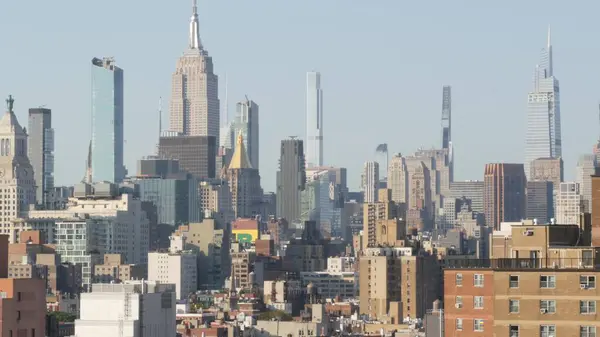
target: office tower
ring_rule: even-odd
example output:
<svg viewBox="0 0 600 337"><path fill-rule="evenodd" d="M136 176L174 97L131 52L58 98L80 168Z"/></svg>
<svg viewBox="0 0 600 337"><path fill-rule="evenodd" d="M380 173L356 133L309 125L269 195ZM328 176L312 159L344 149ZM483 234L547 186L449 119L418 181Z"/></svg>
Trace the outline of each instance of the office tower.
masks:
<svg viewBox="0 0 600 337"><path fill-rule="evenodd" d="M484 175L484 212L487 226L499 231L501 222L521 221L525 215L526 198L525 194L526 184L526 179L523 164L516 164L494 163L492 164L486 164Z"/></svg>
<svg viewBox="0 0 600 337"><path fill-rule="evenodd" d="M123 162L124 130L124 74L122 69L116 66L114 58L92 58L92 131L91 154L92 159L91 170L91 179L95 182L107 181L117 183L121 182L127 173Z"/></svg>
<svg viewBox="0 0 600 337"><path fill-rule="evenodd" d="M307 72L307 79L306 104L307 141L306 144L306 163L307 167L319 167L323 165L323 92L321 88L321 74L318 72Z"/></svg>
<svg viewBox="0 0 600 337"><path fill-rule="evenodd" d="M408 201L409 188L408 179L408 173L405 158L399 153L394 155L389 164L387 177L388 179L388 187L392 192L392 200L397 203L407 203Z"/></svg>
<svg viewBox="0 0 600 337"><path fill-rule="evenodd" d="M587 213L591 212L591 206L592 190L591 177L596 173L597 163L597 159L596 155L591 154L587 154L580 157L577 164L576 181L579 185L582 197L583 211Z"/></svg>
<svg viewBox="0 0 600 337"><path fill-rule="evenodd" d="M363 250L369 247L376 247L379 245L400 246L399 241L403 240L406 233L406 223L402 221L403 215L399 211L399 207L391 200L391 190L387 189L380 189L378 192L378 201L363 204L363 237Z"/></svg>
<svg viewBox="0 0 600 337"><path fill-rule="evenodd" d="M449 182L453 181L454 166L453 157L453 150L451 134L451 86L443 86L442 119L442 149L446 150L447 158L447 165L449 169Z"/></svg>
<svg viewBox="0 0 600 337"><path fill-rule="evenodd" d="M342 220L342 210L344 206L344 201L348 191L346 181L347 177L345 168L323 167L319 168L315 167L306 169L307 180L305 190L301 192L301 217L302 221L315 221L323 236L326 237L341 237L345 230Z"/></svg>
<svg viewBox="0 0 600 337"><path fill-rule="evenodd" d="M215 219L219 228L227 228L227 224L231 223L235 219L232 204L232 196L228 181L219 179L214 179L216 180L203 181L198 185L200 204L200 209L204 214L205 218L208 212L212 213L211 218Z"/></svg>
<svg viewBox="0 0 600 337"><path fill-rule="evenodd" d="M45 205L47 194L54 188L54 131L51 124L51 110L43 108L37 108L33 109L29 109L29 118L28 129L29 133L28 150L28 157L33 168L36 187L36 200L38 204Z"/></svg>
<svg viewBox="0 0 600 337"><path fill-rule="evenodd" d="M138 168L137 175L140 176L159 177L165 179L169 177L176 176L186 173L180 172L179 161L171 159L165 159L157 157L147 157L138 161Z"/></svg>
<svg viewBox="0 0 600 337"><path fill-rule="evenodd" d="M211 178L215 178L216 174L216 163L214 159L216 156L216 139L211 136L187 136L173 135L165 132L159 141L159 157L180 161L179 162L180 169L186 171L191 174L200 179Z"/></svg>
<svg viewBox="0 0 600 337"><path fill-rule="evenodd" d="M465 198L470 200L471 209L475 212L483 214L484 210L483 206L484 186L484 182L475 180L467 180L465 181L455 181L450 183L450 198L458 199Z"/></svg>
<svg viewBox="0 0 600 337"><path fill-rule="evenodd" d="M27 155L27 146L28 136L20 125L13 110L14 100L10 95L7 100L7 109L4 115L0 121L0 191L5 191L0 196L0 202L7 205L3 216L0 220L0 225L3 229L3 233L8 234L10 243L16 243L18 239L18 235L19 229L14 220L22 217L22 212L26 212L31 204L35 204L35 189L34 172Z"/></svg>
<svg viewBox="0 0 600 337"><path fill-rule="evenodd" d="M554 218L554 190L552 182L546 181L528 181L526 191L527 198L526 205L526 219L532 220L536 219L538 224L546 224L550 222L550 219Z"/></svg>
<svg viewBox="0 0 600 337"><path fill-rule="evenodd" d="M548 181L552 182L554 190L557 191L558 187L563 180L564 175L563 162L562 158L538 158L531 161L529 174L528 181Z"/></svg>
<svg viewBox="0 0 600 337"><path fill-rule="evenodd" d="M560 184L559 188L556 194L556 208L555 223L563 225L568 225L579 224L579 218L582 211L582 197L579 184L575 182L565 182Z"/></svg>
<svg viewBox="0 0 600 337"><path fill-rule="evenodd" d="M379 181L379 164L374 161L369 161L364 164L363 172L361 178L361 188L363 192L364 196L364 203L372 203L377 201L378 193L377 193Z"/></svg>
<svg viewBox="0 0 600 337"><path fill-rule="evenodd" d="M247 99L238 103L237 104L235 118L231 126L231 135L236 137L230 141L234 150L235 150L236 138L241 133L243 137L245 149L246 149L251 166L255 169L259 170L259 106L253 101Z"/></svg>
<svg viewBox="0 0 600 337"><path fill-rule="evenodd" d="M277 199L276 203L277 211L277 217L286 219L290 224L299 221L301 214L301 191L305 190L306 178L304 150L304 145L302 140L292 138L281 141L279 168L276 180L277 191Z"/></svg>
<svg viewBox="0 0 600 337"><path fill-rule="evenodd" d="M245 148L242 132L239 132L234 151L225 177L229 182L232 200L232 205L235 218L244 218L253 217L259 214L260 206L263 194L260 185L260 178L258 170L252 167Z"/></svg>
<svg viewBox="0 0 600 337"><path fill-rule="evenodd" d="M562 156L561 127L559 89L559 82L554 75L553 71L552 48L550 36L550 30L548 30L547 46L542 52L540 64L536 66L533 82L533 89L528 96L527 121L525 158L525 171L529 180L531 172L529 168L533 160L540 158L558 158Z"/></svg>
<svg viewBox="0 0 600 337"><path fill-rule="evenodd" d="M130 281L120 284L94 284L90 293L82 294L80 303L80 318L75 321L75 335L92 337L121 336L170 336L176 329L176 293L174 284L165 284L143 280L138 281Z"/></svg>
<svg viewBox="0 0 600 337"><path fill-rule="evenodd" d="M431 203L427 205L429 212L429 216L433 221L440 214L439 210L443 208L443 204L444 198L449 196L450 192L450 184L452 179L450 157L449 149L429 149L431 150L418 149L412 156L406 157L407 166L410 172L414 170L422 162L429 171L430 178L429 181L429 186L431 197ZM410 184L411 179L409 175L408 179ZM410 209L414 205L409 205ZM414 189L411 185L410 190Z"/></svg>
<svg viewBox="0 0 600 337"><path fill-rule="evenodd" d="M201 43L199 29L199 24L196 0L194 0L193 9L189 31L189 46L182 56L178 60L175 72L172 76L172 93L170 105L170 130L185 136L210 136L215 138L216 148L219 148L220 112L218 94L218 76L214 74L212 59Z"/></svg>

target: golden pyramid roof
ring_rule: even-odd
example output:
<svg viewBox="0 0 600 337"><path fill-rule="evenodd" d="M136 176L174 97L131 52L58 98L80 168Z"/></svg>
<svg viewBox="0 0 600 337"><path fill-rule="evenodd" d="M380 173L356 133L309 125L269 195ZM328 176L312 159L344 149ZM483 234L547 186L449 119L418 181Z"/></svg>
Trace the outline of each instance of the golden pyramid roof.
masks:
<svg viewBox="0 0 600 337"><path fill-rule="evenodd" d="M247 154L245 146L244 147L242 132L240 131L238 135L235 150L233 154L228 169L251 169L252 167Z"/></svg>

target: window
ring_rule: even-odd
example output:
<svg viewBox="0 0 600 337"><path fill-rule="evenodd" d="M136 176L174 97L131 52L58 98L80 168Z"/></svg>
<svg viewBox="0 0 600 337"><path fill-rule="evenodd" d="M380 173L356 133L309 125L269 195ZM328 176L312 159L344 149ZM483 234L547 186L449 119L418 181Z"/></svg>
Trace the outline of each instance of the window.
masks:
<svg viewBox="0 0 600 337"><path fill-rule="evenodd" d="M555 276L551 275L544 275L540 276L540 288L555 288L555 284L556 282Z"/></svg>
<svg viewBox="0 0 600 337"><path fill-rule="evenodd" d="M580 285L582 289L595 289L595 276L591 275L581 275L580 278Z"/></svg>
<svg viewBox="0 0 600 337"><path fill-rule="evenodd" d="M555 313L556 311L556 304L555 300L541 300L540 303L540 309L542 313Z"/></svg>
<svg viewBox="0 0 600 337"><path fill-rule="evenodd" d="M595 301L591 301L583 300L585 301L580 301L580 314L595 314L596 312L596 303Z"/></svg>
<svg viewBox="0 0 600 337"><path fill-rule="evenodd" d="M483 309L484 304L484 300L483 296L475 296L474 299L474 309Z"/></svg>
<svg viewBox="0 0 600 337"><path fill-rule="evenodd" d="M585 266L592 266L594 262L593 251L591 250L583 250L582 253L582 264Z"/></svg>
<svg viewBox="0 0 600 337"><path fill-rule="evenodd" d="M519 326L510 325L509 328L509 337L519 337Z"/></svg>
<svg viewBox="0 0 600 337"><path fill-rule="evenodd" d="M477 287L483 287L484 281L484 275L482 274L475 274L474 277L474 286Z"/></svg>
<svg viewBox="0 0 600 337"><path fill-rule="evenodd" d="M519 313L519 300L509 300L509 312L512 313Z"/></svg>
<svg viewBox="0 0 600 337"><path fill-rule="evenodd" d="M510 275L509 280L509 284L510 288L518 288L519 286L519 276L515 275Z"/></svg>
<svg viewBox="0 0 600 337"><path fill-rule="evenodd" d="M484 331L484 320L482 319L474 319L473 323L474 323L473 331Z"/></svg>
<svg viewBox="0 0 600 337"><path fill-rule="evenodd" d="M456 328L456 330L462 330L463 328L463 322L462 318L457 318L455 322Z"/></svg>
<svg viewBox="0 0 600 337"><path fill-rule="evenodd" d="M596 327L594 326L581 326L580 329L580 337L596 337Z"/></svg>
<svg viewBox="0 0 600 337"><path fill-rule="evenodd" d="M462 296L456 296L455 301L455 307L458 309L462 308L463 301L462 300Z"/></svg>
<svg viewBox="0 0 600 337"><path fill-rule="evenodd" d="M457 273L455 277L455 282L456 286L462 286L462 282L463 278L462 274L458 273Z"/></svg>
<svg viewBox="0 0 600 337"><path fill-rule="evenodd" d="M555 337L555 334L556 330L555 325L541 325L540 328L540 337Z"/></svg>

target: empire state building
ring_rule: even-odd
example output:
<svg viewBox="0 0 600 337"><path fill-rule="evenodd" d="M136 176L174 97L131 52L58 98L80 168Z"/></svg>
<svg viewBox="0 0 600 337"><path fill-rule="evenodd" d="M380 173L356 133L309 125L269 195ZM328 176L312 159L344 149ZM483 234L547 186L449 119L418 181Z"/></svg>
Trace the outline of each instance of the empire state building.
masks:
<svg viewBox="0 0 600 337"><path fill-rule="evenodd" d="M218 94L218 76L214 74L212 59L202 45L199 30L199 24L196 0L194 0L189 32L189 46L182 56L178 60L176 69L172 77L172 94L170 104L170 129L181 136L215 136L216 148L219 148L220 112Z"/></svg>

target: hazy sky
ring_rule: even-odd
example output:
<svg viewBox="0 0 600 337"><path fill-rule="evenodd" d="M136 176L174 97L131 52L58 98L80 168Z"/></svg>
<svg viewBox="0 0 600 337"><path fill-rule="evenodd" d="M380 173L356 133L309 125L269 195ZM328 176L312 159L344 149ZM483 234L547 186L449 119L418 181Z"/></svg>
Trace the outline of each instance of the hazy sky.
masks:
<svg viewBox="0 0 600 337"><path fill-rule="evenodd" d="M261 178L265 192L274 190L280 140L290 135L305 137L304 101L305 71L320 70L324 89L324 163L348 168L349 187L358 189L363 162L375 159L374 149L378 143L387 142L391 152L410 153L420 146L439 146L442 85L453 85L453 138L456 156L456 179L482 179L485 162L523 162L527 94L532 85L533 70L546 41L547 26L551 23L556 75L561 85L562 135L567 179L573 179L577 156L591 150L600 132L598 116L600 62L599 21L600 1L531 0L492 1L305 0L199 0L201 39L212 57L220 82L221 105L225 104L224 89L225 71L229 78L229 113L233 116L236 103L246 94L260 105ZM159 96L163 97L163 125L167 125L171 75L177 59L187 46L191 0L147 1L138 0L66 1L19 0L3 2L0 9L0 98L13 93L20 124L27 126L27 108L45 105L52 109L56 140L55 163L57 184L73 184L82 179L91 126L90 61L94 56L114 56L125 72L125 160L131 174L135 173L137 159L154 152L157 141L157 113Z"/></svg>

